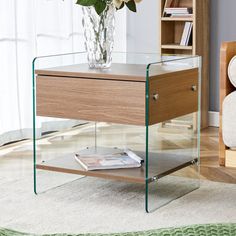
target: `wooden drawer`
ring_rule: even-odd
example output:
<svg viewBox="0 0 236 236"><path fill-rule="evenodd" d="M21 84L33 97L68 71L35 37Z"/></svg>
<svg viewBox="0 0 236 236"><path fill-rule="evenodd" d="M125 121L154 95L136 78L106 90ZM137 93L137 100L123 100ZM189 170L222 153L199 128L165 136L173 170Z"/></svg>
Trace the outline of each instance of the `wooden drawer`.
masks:
<svg viewBox="0 0 236 236"><path fill-rule="evenodd" d="M149 124L153 124L162 122L198 111L198 69L191 69L189 70L172 73L161 75L157 77L150 80L149 92L150 96L149 105ZM154 94L158 94L158 99L154 101L153 96ZM196 92L191 88L196 85Z"/></svg>
<svg viewBox="0 0 236 236"><path fill-rule="evenodd" d="M145 89L146 83L143 81L128 81L66 77L46 76L40 75L36 77L37 93L37 115L42 116L75 119L79 119L91 121L117 123L135 125L145 125ZM152 77L149 84L149 124L154 124L195 112L198 110L198 69L187 70L162 74ZM153 100L153 95L157 93L159 96L157 100ZM192 86L197 86L196 92L192 90Z"/></svg>
<svg viewBox="0 0 236 236"><path fill-rule="evenodd" d="M86 120L90 121L107 122L126 124L141 125L145 125L145 83L141 82L118 81L112 80L92 79L88 79L68 77L38 76L37 75L36 82L37 115L42 116L76 119Z"/></svg>

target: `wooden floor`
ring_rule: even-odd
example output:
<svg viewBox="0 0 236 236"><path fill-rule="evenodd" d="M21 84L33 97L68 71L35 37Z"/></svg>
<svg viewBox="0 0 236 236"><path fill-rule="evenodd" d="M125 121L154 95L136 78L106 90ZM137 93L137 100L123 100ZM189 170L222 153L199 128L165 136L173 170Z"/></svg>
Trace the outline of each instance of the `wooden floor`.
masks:
<svg viewBox="0 0 236 236"><path fill-rule="evenodd" d="M218 161L219 156L218 137L218 128L209 128L202 131L201 146L201 177L204 179L220 182L231 183L236 183L236 168L230 168L220 167Z"/></svg>

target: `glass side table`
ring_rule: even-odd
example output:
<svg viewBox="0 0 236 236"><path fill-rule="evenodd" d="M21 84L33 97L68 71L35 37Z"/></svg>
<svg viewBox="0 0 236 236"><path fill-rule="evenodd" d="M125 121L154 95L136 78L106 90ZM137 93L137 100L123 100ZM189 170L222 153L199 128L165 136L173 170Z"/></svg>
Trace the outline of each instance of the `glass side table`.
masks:
<svg viewBox="0 0 236 236"><path fill-rule="evenodd" d="M155 54L145 54L113 53L113 63L111 68L103 70L89 69L86 60L86 53L73 53L69 54L35 58L33 62L33 129L34 138L33 142L34 150L34 190L36 194L44 189L51 188L84 176L87 176L144 185L145 212L150 212L200 187L199 173L200 153L201 58L197 56L163 56ZM76 152L81 151L88 153L106 153L115 148L123 149L128 147L144 159L144 163L141 168L92 171L85 171L75 160L74 156ZM43 173L51 173L50 177Z"/></svg>

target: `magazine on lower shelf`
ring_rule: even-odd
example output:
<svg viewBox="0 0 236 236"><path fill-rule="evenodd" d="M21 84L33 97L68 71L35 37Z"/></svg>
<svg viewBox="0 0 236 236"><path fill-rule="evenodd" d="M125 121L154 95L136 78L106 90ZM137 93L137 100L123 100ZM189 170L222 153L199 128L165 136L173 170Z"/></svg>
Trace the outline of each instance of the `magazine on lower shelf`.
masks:
<svg viewBox="0 0 236 236"><path fill-rule="evenodd" d="M84 169L88 171L97 170L116 169L131 168L137 168L141 167L144 160L129 149L121 150L116 149L118 151L107 154L101 154L97 153L87 154L79 153L79 152L75 154L75 159Z"/></svg>

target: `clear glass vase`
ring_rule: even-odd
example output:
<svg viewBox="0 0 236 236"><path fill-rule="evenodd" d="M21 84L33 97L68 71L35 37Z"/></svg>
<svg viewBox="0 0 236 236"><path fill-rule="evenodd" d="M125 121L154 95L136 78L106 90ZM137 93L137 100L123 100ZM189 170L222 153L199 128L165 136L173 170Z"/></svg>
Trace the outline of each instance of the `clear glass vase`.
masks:
<svg viewBox="0 0 236 236"><path fill-rule="evenodd" d="M94 7L83 7L83 15L84 13L82 24L83 22L85 41L85 47L87 52L88 62L90 68L108 68L111 66L112 58L111 54L113 49L114 41L115 19L115 13L116 9L113 4L109 4L103 12L99 16L95 11Z"/></svg>

